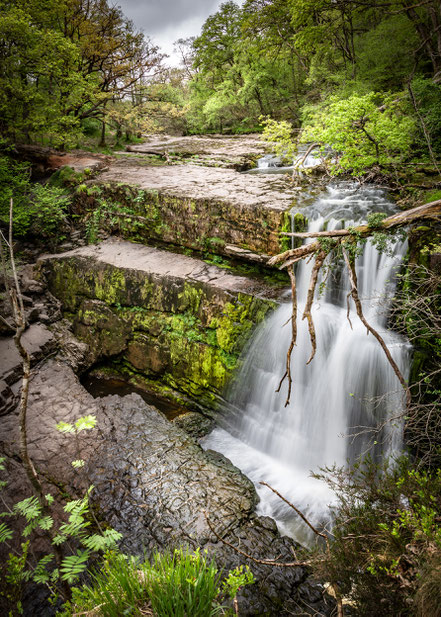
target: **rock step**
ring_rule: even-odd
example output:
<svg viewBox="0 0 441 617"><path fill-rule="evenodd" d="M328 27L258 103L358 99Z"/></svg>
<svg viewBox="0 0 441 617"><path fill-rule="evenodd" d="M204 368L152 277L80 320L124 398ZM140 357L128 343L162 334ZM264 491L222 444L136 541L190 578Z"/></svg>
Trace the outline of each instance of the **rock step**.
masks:
<svg viewBox="0 0 441 617"><path fill-rule="evenodd" d="M233 273L195 258L121 240L109 240L98 245L83 247L66 253L42 257L38 265L46 277L50 291L62 302L64 313L72 317L74 334L88 344L90 350L89 365L112 358L112 371L118 369L179 391L200 404L214 408L238 362L239 356L254 328L277 304L280 288Z"/></svg>
<svg viewBox="0 0 441 617"><path fill-rule="evenodd" d="M299 194L284 175L244 175L230 169L192 165L154 166L141 167L131 160L120 160L110 166L109 170L89 182L89 189L76 195L80 205L88 209L95 192L108 206L104 208L96 202L95 208L102 208L101 222L106 230L117 232L124 237L143 242L153 239L202 251L208 250L220 254L228 254L232 246L246 250L238 257L247 260L250 253L262 255L274 255L287 248L287 239L279 232L291 230L290 211L297 202Z"/></svg>

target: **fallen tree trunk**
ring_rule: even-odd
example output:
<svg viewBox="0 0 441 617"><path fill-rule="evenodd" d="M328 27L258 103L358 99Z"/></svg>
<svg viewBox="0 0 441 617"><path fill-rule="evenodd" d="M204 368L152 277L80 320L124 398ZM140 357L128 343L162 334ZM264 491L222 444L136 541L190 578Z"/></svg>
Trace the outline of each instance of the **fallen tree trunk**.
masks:
<svg viewBox="0 0 441 617"><path fill-rule="evenodd" d="M437 200L406 211L395 214L383 220L381 224L374 228L366 224L363 224L353 228L327 231L317 232L282 232L284 235L299 238L350 238L361 238L370 236L374 231L390 231L402 227L420 220L424 220L437 221L441 220L441 200ZM291 249L273 257L268 261L268 265L272 266L284 262L280 268L283 269L291 265L291 259L303 258L316 252L322 248L318 239L317 241L300 247L295 249Z"/></svg>

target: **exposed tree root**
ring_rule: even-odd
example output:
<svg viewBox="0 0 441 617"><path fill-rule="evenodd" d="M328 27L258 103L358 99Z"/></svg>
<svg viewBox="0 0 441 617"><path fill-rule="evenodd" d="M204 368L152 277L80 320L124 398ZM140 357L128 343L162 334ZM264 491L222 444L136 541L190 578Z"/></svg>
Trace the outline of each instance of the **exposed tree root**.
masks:
<svg viewBox="0 0 441 617"><path fill-rule="evenodd" d="M292 387L291 364L291 355L297 339L297 300L293 267L295 263L309 257L316 256L310 280L305 308L301 319L307 319L312 348L311 354L307 364L311 362L315 355L317 346L315 327L312 317L311 310L319 274L326 258L330 251L325 251L320 241L326 238L332 239L335 243L331 250L342 248L351 284L351 290L348 295L347 317L351 327L349 297L353 298L358 316L369 332L377 339L406 394L406 406L408 410L411 403L411 394L408 386L399 368L395 362L383 338L367 321L363 314L362 305L358 294L357 277L354 264L350 259L344 247L345 243L368 237L378 230L386 232L391 231L419 220L434 220L439 221L441 217L441 199L412 209L395 214L383 220L377 227L373 228L366 224L354 228L315 232L288 232L283 235L300 238L317 238L314 242L286 251L273 257L268 261L268 265L278 265L280 269L288 269L290 275L293 294L292 339L287 355L286 370L276 392L280 391L282 384L287 377L289 382L288 393L285 407L289 404Z"/></svg>
<svg viewBox="0 0 441 617"><path fill-rule="evenodd" d="M292 386L291 360L292 352L297 340L297 302L296 279L294 270L292 266L288 271L291 280L292 302L292 311L291 322L292 332L291 341L286 360L286 370L280 382L276 392L280 392L281 387L285 379L288 378L288 392L285 407L289 404Z"/></svg>

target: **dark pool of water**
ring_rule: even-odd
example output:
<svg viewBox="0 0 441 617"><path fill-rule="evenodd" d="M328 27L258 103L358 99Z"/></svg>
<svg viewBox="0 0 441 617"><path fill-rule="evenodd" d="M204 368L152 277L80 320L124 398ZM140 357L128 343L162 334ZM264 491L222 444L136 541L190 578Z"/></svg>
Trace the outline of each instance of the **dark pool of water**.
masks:
<svg viewBox="0 0 441 617"><path fill-rule="evenodd" d="M146 403L155 407L163 413L170 420L171 420L189 411L173 402L158 396L152 393L136 387L121 379L115 378L104 378L88 375L82 379L82 384L89 393L95 398L99 398L111 395L115 395L124 396L132 393L136 393L140 395Z"/></svg>

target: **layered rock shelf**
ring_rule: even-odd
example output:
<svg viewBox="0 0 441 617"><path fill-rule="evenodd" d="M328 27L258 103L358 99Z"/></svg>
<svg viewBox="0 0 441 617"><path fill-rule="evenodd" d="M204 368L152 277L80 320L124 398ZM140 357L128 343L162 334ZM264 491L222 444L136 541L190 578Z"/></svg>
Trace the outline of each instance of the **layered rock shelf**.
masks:
<svg viewBox="0 0 441 617"><path fill-rule="evenodd" d="M233 274L226 270L194 258L124 241L110 240L97 245L84 247L60 255L48 256L40 259L40 267L46 278L51 292L61 301L65 314L72 315L74 334L89 345L89 366L107 357L115 359L113 370L162 383L207 406L214 406L238 362L238 358L252 330L276 304L280 289L267 283Z"/></svg>
<svg viewBox="0 0 441 617"><path fill-rule="evenodd" d="M91 200L101 204L101 225L107 230L137 241L146 242L153 240L203 251L209 250L222 255L236 254L246 259L266 261L267 256L276 254L288 246L286 238L280 232L291 230L290 210L294 207L298 193L285 176L269 175L245 175L229 169L202 167L193 165L149 166L140 166L124 159L111 164L108 170L92 181L76 196L80 207L90 207Z"/></svg>

